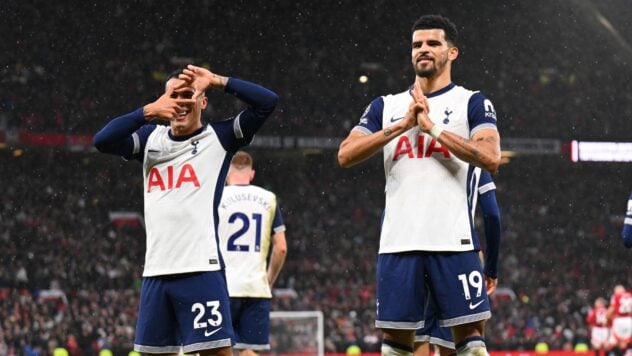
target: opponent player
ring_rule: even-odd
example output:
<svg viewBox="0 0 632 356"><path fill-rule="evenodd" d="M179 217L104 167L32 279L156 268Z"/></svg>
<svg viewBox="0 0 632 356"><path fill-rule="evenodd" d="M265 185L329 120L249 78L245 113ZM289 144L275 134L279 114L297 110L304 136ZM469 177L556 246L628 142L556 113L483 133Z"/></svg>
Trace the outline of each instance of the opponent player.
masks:
<svg viewBox="0 0 632 356"><path fill-rule="evenodd" d="M227 184L218 210L220 218L219 231L221 251L226 264L226 275L231 305L231 313L236 342L234 348L239 350L240 356L256 356L258 351L269 350L269 331L271 290L284 263L287 252L285 229L279 205L275 194L260 187L250 184L255 176L252 157L244 151L238 151L234 156L228 173Z"/></svg>
<svg viewBox="0 0 632 356"><path fill-rule="evenodd" d="M611 340L612 340L610 333L610 325L608 320L606 304L606 300L599 296L594 302L594 307L589 312L586 318L586 322L590 329L591 341L592 348L595 350L597 355L604 355L614 346Z"/></svg>
<svg viewBox="0 0 632 356"><path fill-rule="evenodd" d="M607 314L612 326L611 332L619 349L619 353L623 355L632 340L632 292L626 290L623 285L617 285L614 289L614 293L610 300L610 302Z"/></svg>
<svg viewBox="0 0 632 356"><path fill-rule="evenodd" d="M624 244L627 248L632 248L632 192L627 203L627 211L621 236L623 240Z"/></svg>
<svg viewBox="0 0 632 356"><path fill-rule="evenodd" d="M233 335L223 261L219 252L217 231L218 219L217 211L231 157L241 147L247 145L275 107L278 99L276 94L258 85L242 80L220 76L203 68L190 65L179 74L175 74L166 82L165 93L156 100L130 113L113 119L94 136L94 145L99 151L141 161L144 175L144 202L147 246L134 350L144 353L198 353L202 355L232 355L232 341ZM222 90L244 101L249 107L230 120L208 124L202 124L201 114L209 102L204 91L209 88ZM154 118L167 119L171 125L165 126L148 123Z"/></svg>
<svg viewBox="0 0 632 356"><path fill-rule="evenodd" d="M377 270L377 317L375 325L383 330L382 355L412 355L415 331L424 326L424 306L429 294L436 297L439 325L452 328L458 355L485 355L486 349L483 334L485 322L491 315L482 268L477 252L479 247L472 224L472 193L476 185L474 171L475 165L494 173L500 163L500 139L496 126L496 114L490 101L481 94L455 85L451 80L451 65L458 55L456 44L457 32L455 25L442 16L428 15L420 18L413 26L411 58L416 77L414 86L398 94L379 97L369 105L359 121L339 147L338 158L341 167L350 167L383 150L386 178L386 204L383 216Z"/></svg>
<svg viewBox="0 0 632 356"><path fill-rule="evenodd" d="M483 217L487 248L485 253L486 261L481 251L481 261L484 262L484 269L486 284L486 291L488 296L492 295L496 288L498 281L498 261L499 255L501 230L499 209L496 198L495 191L496 187L492 179L491 174L485 171L481 171L478 186L478 202L480 205ZM454 354L455 350L455 346L451 332L448 327L440 327L437 320L436 309L436 303L431 295L427 307L426 307L424 328L416 330L414 349L414 356L426 356L430 355L432 345L438 346L439 354L443 356L448 356Z"/></svg>

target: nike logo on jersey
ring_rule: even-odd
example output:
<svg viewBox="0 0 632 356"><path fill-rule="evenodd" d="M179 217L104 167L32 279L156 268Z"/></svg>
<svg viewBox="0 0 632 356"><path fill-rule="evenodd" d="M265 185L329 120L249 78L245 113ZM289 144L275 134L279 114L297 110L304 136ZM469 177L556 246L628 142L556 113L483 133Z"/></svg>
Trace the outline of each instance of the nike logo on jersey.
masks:
<svg viewBox="0 0 632 356"><path fill-rule="evenodd" d="M206 337L210 336L214 334L220 330L221 328L220 326L220 328L210 331L205 330L204 334L205 336Z"/></svg>
<svg viewBox="0 0 632 356"><path fill-rule="evenodd" d="M484 300L482 300L474 304L473 305L471 301L469 304L470 311L474 309L484 302Z"/></svg>
<svg viewBox="0 0 632 356"><path fill-rule="evenodd" d="M398 121L404 118L405 117L394 118L396 117L391 117L390 122L393 123Z"/></svg>

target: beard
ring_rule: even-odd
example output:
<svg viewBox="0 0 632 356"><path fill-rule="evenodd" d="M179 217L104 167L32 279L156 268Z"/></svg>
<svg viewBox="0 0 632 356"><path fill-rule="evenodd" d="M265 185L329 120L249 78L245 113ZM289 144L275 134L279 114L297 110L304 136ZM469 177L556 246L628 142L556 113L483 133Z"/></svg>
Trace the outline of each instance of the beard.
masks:
<svg viewBox="0 0 632 356"><path fill-rule="evenodd" d="M416 65L414 67L415 72L418 77L425 78L429 78L434 76L440 69L444 68L448 60L448 59L447 55L441 58L440 58L438 62L434 59L430 68L423 69Z"/></svg>

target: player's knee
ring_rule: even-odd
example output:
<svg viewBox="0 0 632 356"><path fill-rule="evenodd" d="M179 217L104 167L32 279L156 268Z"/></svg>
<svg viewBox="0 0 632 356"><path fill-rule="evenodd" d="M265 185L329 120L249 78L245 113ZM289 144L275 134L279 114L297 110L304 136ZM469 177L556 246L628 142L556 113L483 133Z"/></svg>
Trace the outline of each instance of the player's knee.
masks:
<svg viewBox="0 0 632 356"><path fill-rule="evenodd" d="M461 342L456 346L457 356L489 356L484 339L481 337L472 337L466 339Z"/></svg>

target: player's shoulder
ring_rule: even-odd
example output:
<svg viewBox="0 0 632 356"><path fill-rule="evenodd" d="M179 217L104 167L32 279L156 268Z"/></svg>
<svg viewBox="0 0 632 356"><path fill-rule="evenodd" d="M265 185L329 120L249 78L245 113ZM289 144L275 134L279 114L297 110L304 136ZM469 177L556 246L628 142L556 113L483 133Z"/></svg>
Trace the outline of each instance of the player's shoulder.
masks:
<svg viewBox="0 0 632 356"><path fill-rule="evenodd" d="M251 194L263 196L271 196L269 195L276 196L273 192L269 190L257 185L250 184L248 185L229 185L225 186L224 191L227 192L245 192Z"/></svg>
<svg viewBox="0 0 632 356"><path fill-rule="evenodd" d="M257 193L261 195L272 197L276 197L276 194L270 190L267 189L260 186L254 185L250 185L248 186L252 191Z"/></svg>

